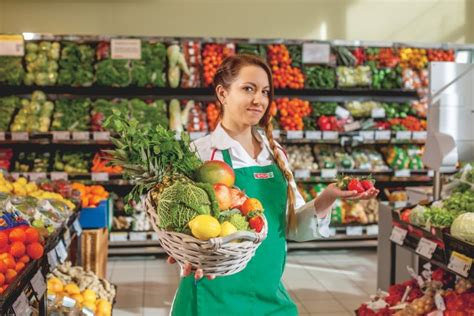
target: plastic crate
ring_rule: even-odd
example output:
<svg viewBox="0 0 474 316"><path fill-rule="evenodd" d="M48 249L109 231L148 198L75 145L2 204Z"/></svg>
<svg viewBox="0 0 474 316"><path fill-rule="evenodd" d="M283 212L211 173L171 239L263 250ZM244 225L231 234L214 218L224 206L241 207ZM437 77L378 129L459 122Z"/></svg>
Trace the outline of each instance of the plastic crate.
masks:
<svg viewBox="0 0 474 316"><path fill-rule="evenodd" d="M109 204L111 204L109 200L105 200L100 202L98 206L94 208L85 208L81 209L80 214L80 218L79 218L81 226L86 229L101 228L108 228L109 226L110 209Z"/></svg>
<svg viewBox="0 0 474 316"><path fill-rule="evenodd" d="M108 231L106 227L101 229L87 230L83 230L81 237L81 261L82 265L86 271L92 271L100 278L106 278L107 272L108 244Z"/></svg>

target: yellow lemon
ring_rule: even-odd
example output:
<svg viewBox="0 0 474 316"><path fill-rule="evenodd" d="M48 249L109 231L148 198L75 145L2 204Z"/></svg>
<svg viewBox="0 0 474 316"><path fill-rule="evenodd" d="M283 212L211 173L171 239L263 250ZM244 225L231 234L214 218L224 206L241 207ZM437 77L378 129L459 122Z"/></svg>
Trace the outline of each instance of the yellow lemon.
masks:
<svg viewBox="0 0 474 316"><path fill-rule="evenodd" d="M16 181L16 183L20 184L21 185L26 185L28 183L27 179L23 177L19 177Z"/></svg>
<svg viewBox="0 0 474 316"><path fill-rule="evenodd" d="M64 289L69 295L80 294L80 290L78 286L74 283L69 283L71 284L67 284Z"/></svg>
<svg viewBox="0 0 474 316"><path fill-rule="evenodd" d="M231 223L227 221L225 221L225 222L221 224L221 231L219 235L220 237L224 237L226 236L234 233L237 232L237 228Z"/></svg>
<svg viewBox="0 0 474 316"><path fill-rule="evenodd" d="M49 279L47 283L47 289L57 293L63 292L64 288L62 281L57 278L53 277L54 278Z"/></svg>
<svg viewBox="0 0 474 316"><path fill-rule="evenodd" d="M80 304L82 304L84 300L83 296L80 294L75 294L71 296L73 297L72 298L78 302Z"/></svg>
<svg viewBox="0 0 474 316"><path fill-rule="evenodd" d="M221 226L217 219L209 215L199 215L192 219L188 224L191 229L192 235L197 238L201 240L208 240L215 237L219 236L221 230Z"/></svg>
<svg viewBox="0 0 474 316"><path fill-rule="evenodd" d="M107 301L103 299L99 299L101 300L98 300L96 306L96 310L98 314L110 315L112 308L111 304Z"/></svg>
<svg viewBox="0 0 474 316"><path fill-rule="evenodd" d="M96 303L91 301L85 300L84 302L83 300L82 306L89 309L90 310L95 313L96 309Z"/></svg>
<svg viewBox="0 0 474 316"><path fill-rule="evenodd" d="M82 296L84 297L84 301L94 302L95 304L96 298L96 292L92 290L88 289L87 289L82 292Z"/></svg>

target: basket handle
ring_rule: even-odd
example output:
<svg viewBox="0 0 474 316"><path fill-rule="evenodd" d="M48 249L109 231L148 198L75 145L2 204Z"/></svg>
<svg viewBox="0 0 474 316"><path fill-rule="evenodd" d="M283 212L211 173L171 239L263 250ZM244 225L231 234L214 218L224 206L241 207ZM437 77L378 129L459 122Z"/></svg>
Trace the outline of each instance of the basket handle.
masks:
<svg viewBox="0 0 474 316"><path fill-rule="evenodd" d="M219 249L221 246L234 241L238 240L242 240L242 239L254 242L254 243L258 243L265 239L267 237L263 234L257 234L253 232L247 231L239 231L224 237L211 238L208 242L216 249Z"/></svg>

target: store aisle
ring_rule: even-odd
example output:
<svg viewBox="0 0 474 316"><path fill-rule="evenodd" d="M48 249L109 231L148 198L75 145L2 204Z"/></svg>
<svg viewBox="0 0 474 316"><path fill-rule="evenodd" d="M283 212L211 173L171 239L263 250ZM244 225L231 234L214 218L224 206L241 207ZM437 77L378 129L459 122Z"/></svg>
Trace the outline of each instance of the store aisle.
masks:
<svg viewBox="0 0 474 316"><path fill-rule="evenodd" d="M353 311L376 290L376 250L342 250L340 251L298 252L291 252L288 257L284 278L284 282L297 305L301 315L312 315L345 316L354 315ZM155 316L168 315L173 297L179 278L177 267L168 265L164 259L139 258L135 259L123 258L114 258L109 261L108 279L118 286L117 302L114 309L114 316L131 315L151 315Z"/></svg>

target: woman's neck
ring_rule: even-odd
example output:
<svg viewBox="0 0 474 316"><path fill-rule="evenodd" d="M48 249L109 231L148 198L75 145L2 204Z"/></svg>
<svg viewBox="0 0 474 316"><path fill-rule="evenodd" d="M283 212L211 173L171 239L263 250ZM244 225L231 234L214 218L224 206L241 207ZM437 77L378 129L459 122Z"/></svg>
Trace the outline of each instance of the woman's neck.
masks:
<svg viewBox="0 0 474 316"><path fill-rule="evenodd" d="M234 122L224 121L224 119L221 123L221 125L226 132L230 136L237 141L241 143L251 143L252 141L252 127L249 125L245 125Z"/></svg>

